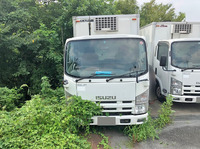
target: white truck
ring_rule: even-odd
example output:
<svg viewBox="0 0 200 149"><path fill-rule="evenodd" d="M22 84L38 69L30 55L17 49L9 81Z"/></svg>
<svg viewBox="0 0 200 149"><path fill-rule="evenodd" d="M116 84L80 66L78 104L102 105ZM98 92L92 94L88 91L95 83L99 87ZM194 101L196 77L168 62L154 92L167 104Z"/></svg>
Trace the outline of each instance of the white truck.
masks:
<svg viewBox="0 0 200 149"><path fill-rule="evenodd" d="M140 29L140 34L146 37L148 47L148 51L149 63L152 67L155 73L156 83L156 87L155 91L156 95L159 100L163 101L168 94L170 94L174 97L173 100L174 102L195 103L200 103L200 22L154 22Z"/></svg>
<svg viewBox="0 0 200 149"><path fill-rule="evenodd" d="M85 100L90 100L96 103L100 103L103 109L103 116L96 116L92 117L92 123L89 125L124 125L141 124L146 120L148 115L149 91L149 74L145 39L135 34L139 34L139 15L110 15L108 16L89 16L73 17L74 37L66 40L64 56L64 87L66 98L72 95L80 96Z"/></svg>

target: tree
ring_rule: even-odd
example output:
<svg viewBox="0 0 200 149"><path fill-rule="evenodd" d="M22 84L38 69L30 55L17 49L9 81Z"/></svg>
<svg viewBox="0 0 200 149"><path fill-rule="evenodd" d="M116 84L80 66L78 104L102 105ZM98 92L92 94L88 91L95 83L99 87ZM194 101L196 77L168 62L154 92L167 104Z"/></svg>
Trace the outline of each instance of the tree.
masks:
<svg viewBox="0 0 200 149"><path fill-rule="evenodd" d="M157 22L174 21L181 21L185 18L185 14L180 12L178 16L175 13L175 8L172 7L172 4L165 4L165 5L161 3L162 4L156 4L155 0L151 0L150 2L146 3L143 4L140 11L140 15L141 21L140 19L141 26L143 26L152 22Z"/></svg>
<svg viewBox="0 0 200 149"><path fill-rule="evenodd" d="M1 0L0 3L0 7L2 7L0 10L0 18L2 18L1 22L0 23L0 50L1 54L0 63L1 70L0 77L0 86L6 86L11 87L16 86L17 82L16 79L13 74L17 72L20 60L21 60L19 47L21 47L24 42L24 39L26 39L26 35L29 34L30 30L28 23L30 21L30 17L25 9L18 9L18 7L17 3L10 0L6 1L5 0Z"/></svg>
<svg viewBox="0 0 200 149"><path fill-rule="evenodd" d="M62 85L63 65L63 48L66 39L73 36L72 33L72 16L83 15L115 14L115 10L113 6L113 0L60 0L59 3L50 3L47 5L41 5L35 2L35 0L0 0L0 53L0 86L6 86L10 88L16 86L18 87L25 83L32 89L32 93L38 93L41 88L41 78L46 75L50 80L51 85L55 88Z"/></svg>
<svg viewBox="0 0 200 149"><path fill-rule="evenodd" d="M53 9L53 4L48 6L44 6L36 4L34 0L18 0L14 1L8 0L1 0L0 3L3 9L0 10L0 18L3 18L0 23L0 50L1 54L0 63L1 70L0 77L0 86L14 87L16 86L18 87L25 83L29 85L37 93L40 89L40 81L42 76L47 75L51 80L52 85L55 87L61 84L62 76L62 55L63 51L62 45L59 39L59 36L55 29L52 25L59 15L60 9L58 5L54 5L57 9ZM53 13L57 11L56 15L48 15Z"/></svg>
<svg viewBox="0 0 200 149"><path fill-rule="evenodd" d="M115 2L116 10L119 12L117 13L124 14L137 14L139 11L139 6L138 8L136 0L119 0Z"/></svg>

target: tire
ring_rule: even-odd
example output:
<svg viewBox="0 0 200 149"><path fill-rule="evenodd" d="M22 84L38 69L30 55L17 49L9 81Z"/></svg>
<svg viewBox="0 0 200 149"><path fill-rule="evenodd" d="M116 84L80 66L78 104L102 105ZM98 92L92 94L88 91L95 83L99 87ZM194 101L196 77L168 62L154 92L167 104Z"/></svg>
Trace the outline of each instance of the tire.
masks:
<svg viewBox="0 0 200 149"><path fill-rule="evenodd" d="M163 103L164 102L166 101L165 96L164 97L161 93L161 89L159 84L157 84L155 89L155 93L158 100Z"/></svg>

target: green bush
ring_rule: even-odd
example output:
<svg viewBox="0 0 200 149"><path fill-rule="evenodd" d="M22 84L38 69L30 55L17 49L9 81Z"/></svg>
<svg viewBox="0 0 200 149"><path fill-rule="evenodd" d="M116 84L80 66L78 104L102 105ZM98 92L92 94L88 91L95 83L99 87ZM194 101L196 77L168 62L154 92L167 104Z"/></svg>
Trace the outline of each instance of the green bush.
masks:
<svg viewBox="0 0 200 149"><path fill-rule="evenodd" d="M19 89L10 89L6 87L2 87L1 89L0 87L0 110L5 110L10 111L17 107L17 106L21 106L22 102L21 104L20 100L22 98L22 94L19 94Z"/></svg>
<svg viewBox="0 0 200 149"><path fill-rule="evenodd" d="M42 98L46 99L57 98L58 101L62 99L65 99L64 94L64 89L62 87L58 88L54 89L56 90L51 89L51 85L50 85L48 77L44 76L41 80L42 80L41 87L41 92L40 94Z"/></svg>
<svg viewBox="0 0 200 149"><path fill-rule="evenodd" d="M67 107L68 116L67 119L67 125L68 125L71 132L76 133L82 128L88 126L91 121L91 117L95 115L100 115L102 114L102 110L100 106L88 100L82 100L81 97L73 96L67 99L67 101L68 106Z"/></svg>
<svg viewBox="0 0 200 149"><path fill-rule="evenodd" d="M66 101L64 98L64 93L62 88L60 88L53 90L47 87L45 91L44 84L48 84L48 78L45 78L42 83L44 86L41 95L37 95L33 96L31 100L26 102L25 105L10 112L4 111L0 111L0 148L7 149L15 149L19 148L23 149L44 148L91 148L90 145L84 137L80 135L80 130L86 130L90 121L89 121L93 115L101 113L101 107L90 101L83 100L79 97L73 96Z"/></svg>
<svg viewBox="0 0 200 149"><path fill-rule="evenodd" d="M87 140L80 136L79 135L79 129L83 128L88 126L89 120L95 113L101 113L96 111L101 109L96 105L91 102L82 100L80 97L72 97L68 106L66 106L66 101L64 100L58 101L57 98L53 97L49 100L42 99L40 95L35 95L32 100L27 102L22 108L9 112L1 111L0 116L0 148L10 148L45 148L90 148L90 146L87 141Z"/></svg>

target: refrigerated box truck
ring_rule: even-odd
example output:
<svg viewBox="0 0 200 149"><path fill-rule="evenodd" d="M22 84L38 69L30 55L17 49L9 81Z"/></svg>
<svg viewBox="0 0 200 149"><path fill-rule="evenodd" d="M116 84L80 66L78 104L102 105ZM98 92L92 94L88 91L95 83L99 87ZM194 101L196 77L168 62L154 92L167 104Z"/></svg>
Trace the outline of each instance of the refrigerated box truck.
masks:
<svg viewBox="0 0 200 149"><path fill-rule="evenodd" d="M156 88L155 93L159 100L164 100L167 95L170 94L173 96L173 101L175 102L196 103L200 103L200 54L200 22L154 22L144 27L140 30L140 34L146 37L148 48L148 52L149 62L153 69L155 73L156 79Z"/></svg>
<svg viewBox="0 0 200 149"><path fill-rule="evenodd" d="M83 100L89 100L96 103L100 103L100 105L103 109L103 116L96 116L92 117L92 123L89 125L124 125L141 124L146 120L148 115L149 89L149 77L146 44L144 38L138 35L139 33L139 15L110 15L108 16L87 16L73 17L74 37L66 40L64 58L64 87L66 98L72 95L81 96Z"/></svg>

